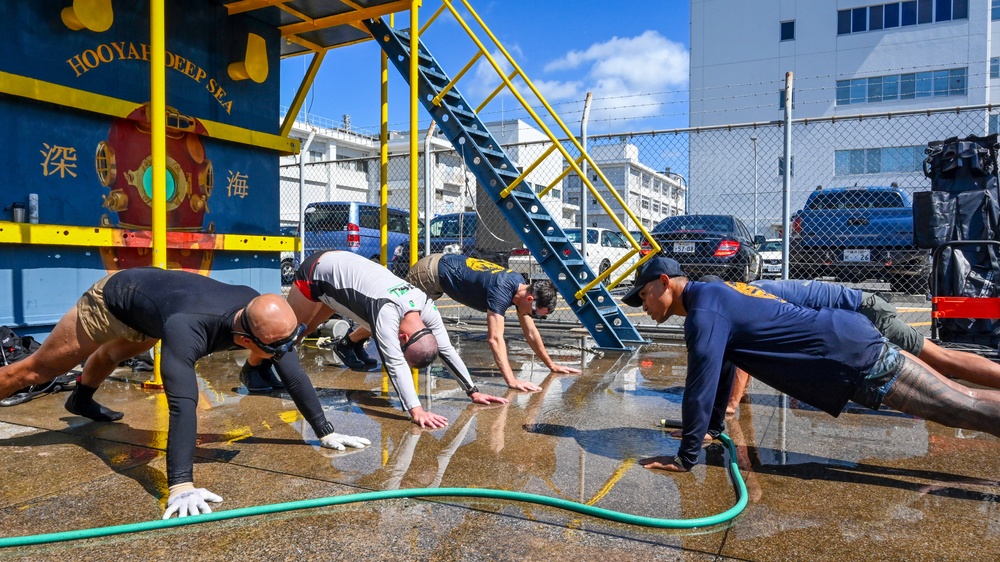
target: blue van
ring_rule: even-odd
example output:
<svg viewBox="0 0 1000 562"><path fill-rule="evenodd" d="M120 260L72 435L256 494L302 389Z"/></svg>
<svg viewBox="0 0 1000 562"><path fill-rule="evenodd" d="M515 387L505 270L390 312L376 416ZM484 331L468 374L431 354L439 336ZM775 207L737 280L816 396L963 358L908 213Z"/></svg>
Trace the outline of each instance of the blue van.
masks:
<svg viewBox="0 0 1000 562"><path fill-rule="evenodd" d="M317 202L308 204L304 211L304 225L305 235L303 239L305 256L318 251L337 250L349 251L377 261L380 256L380 207L378 203L355 202ZM391 260L398 247L409 245L409 214L401 208L388 207L388 255ZM293 273L299 262L296 254L290 264L282 263L283 281L287 283L291 281L284 271L289 270Z"/></svg>

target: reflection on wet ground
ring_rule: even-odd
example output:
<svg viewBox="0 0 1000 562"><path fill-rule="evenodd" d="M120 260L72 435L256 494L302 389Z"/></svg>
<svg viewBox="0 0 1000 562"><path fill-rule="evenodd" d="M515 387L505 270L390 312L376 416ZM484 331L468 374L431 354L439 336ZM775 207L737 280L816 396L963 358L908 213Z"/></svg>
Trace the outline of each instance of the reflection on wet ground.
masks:
<svg viewBox="0 0 1000 562"><path fill-rule="evenodd" d="M950 429L887 410L850 409L837 419L774 392L755 380L737 415L726 421L751 495L749 507L732 524L689 531L653 530L604 521L541 506L469 499L395 500L256 517L161 531L0 551L0 559L147 559L165 557L244 560L268 558L342 559L529 560L545 557L590 560L674 559L803 560L994 560L1000 544L1000 448L995 437ZM682 345L657 343L630 355L598 354L582 349L582 339L545 337L555 361L581 367L582 376L551 375L519 340L508 342L517 376L542 386L537 393L508 392L493 364L484 333L453 331L454 339L482 391L510 398L505 406L472 405L454 381L437 370L419 377L424 406L450 419L448 428L426 432L411 424L393 396L383 396L381 372L357 373L329 365L329 352L314 348L302 350L303 361L338 432L370 438L371 448L339 452L323 449L286 394L248 395L239 384L237 353L218 354L199 363L201 397L195 483L225 497L221 510L365 491L423 487L479 487L529 492L651 517L692 518L723 512L736 501L725 470L728 454L718 442L706 446L702 463L685 475L642 469L639 458L675 454L678 442L656 423L662 418L680 418L687 355ZM109 407L127 413L122 422L97 424L64 411L64 395L45 396L20 406L0 409L0 522L4 537L146 521L161 516L165 489L166 408L163 394L140 389L139 376L122 370L96 396Z"/></svg>

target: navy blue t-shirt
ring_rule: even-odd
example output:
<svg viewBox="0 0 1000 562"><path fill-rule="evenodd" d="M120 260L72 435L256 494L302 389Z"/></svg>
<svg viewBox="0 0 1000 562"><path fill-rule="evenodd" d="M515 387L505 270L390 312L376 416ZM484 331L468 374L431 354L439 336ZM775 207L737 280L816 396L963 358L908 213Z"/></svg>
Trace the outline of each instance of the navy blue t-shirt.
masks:
<svg viewBox="0 0 1000 562"><path fill-rule="evenodd" d="M481 312L491 311L503 315L510 306L519 286L525 282L523 276L496 264L483 260L455 254L445 254L440 260L438 270L442 291L457 302Z"/></svg>
<svg viewBox="0 0 1000 562"><path fill-rule="evenodd" d="M863 300L863 296L860 290L849 288L839 284L816 281L782 280L757 280L752 285L789 302L812 308L821 308L825 307L859 311Z"/></svg>
<svg viewBox="0 0 1000 562"><path fill-rule="evenodd" d="M683 435L678 456L687 469L695 464L717 400L728 400L729 384L724 387L725 397L720 397L720 375L724 361L728 360L770 386L835 416L839 415L861 383L865 374L876 363L883 348L882 337L867 319L858 313L834 308L814 309L791 304L752 286L741 283L711 283L688 282L681 296L687 313L684 327L688 353L688 370L682 405Z"/></svg>
<svg viewBox="0 0 1000 562"><path fill-rule="evenodd" d="M193 481L193 466L197 435L197 406L200 394L195 369L197 360L213 352L240 348L234 342L234 319L237 313L260 293L250 287L226 284L195 273L146 267L122 270L109 278L104 288L104 298L109 312L128 326L149 337L161 340L161 373L169 410L167 445L167 466L168 486ZM291 352L284 355L274 366L296 406L318 435L326 423L325 414L311 381L301 366L297 353Z"/></svg>

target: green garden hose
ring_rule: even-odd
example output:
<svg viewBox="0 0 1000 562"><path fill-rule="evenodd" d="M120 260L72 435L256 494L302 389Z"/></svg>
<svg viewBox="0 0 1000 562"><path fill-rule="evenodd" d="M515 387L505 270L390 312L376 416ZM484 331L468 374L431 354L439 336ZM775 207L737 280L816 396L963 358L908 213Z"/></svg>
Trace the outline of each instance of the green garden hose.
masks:
<svg viewBox="0 0 1000 562"><path fill-rule="evenodd" d="M472 497L531 503L567 510L602 519L639 526L668 529L688 529L715 525L727 522L738 516L747 505L747 489L736 462L736 449L730 438L723 434L718 437L728 449L730 454L729 471L737 492L737 503L723 513L705 517L685 519L665 519L634 515L596 507L562 499L521 492L480 488L423 488L390 490L359 493L273 504L222 511L171 519L36 535L0 538L0 548L43 544L162 529L252 516L354 503L389 499L427 497Z"/></svg>

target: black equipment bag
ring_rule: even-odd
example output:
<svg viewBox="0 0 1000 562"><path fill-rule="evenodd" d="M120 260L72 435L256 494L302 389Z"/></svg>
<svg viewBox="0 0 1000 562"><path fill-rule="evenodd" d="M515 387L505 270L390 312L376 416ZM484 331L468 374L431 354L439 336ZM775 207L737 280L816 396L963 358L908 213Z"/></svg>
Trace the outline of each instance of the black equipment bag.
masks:
<svg viewBox="0 0 1000 562"><path fill-rule="evenodd" d="M19 336L7 326L0 326L0 366L7 365L24 359L36 351L41 346L32 336ZM65 390L72 389L76 384L78 373L72 372L59 376L48 382L23 388L6 398L0 400L0 406L12 406L26 402L40 395L58 392Z"/></svg>
<svg viewBox="0 0 1000 562"><path fill-rule="evenodd" d="M1000 240L1000 195L998 179L998 136L993 134L985 137L971 136L961 139L956 137L929 143L923 167L925 176L931 179L932 191L915 193L913 202L914 236L916 245L921 248L934 249L947 242L985 240ZM931 284L933 296L1000 297L1000 251L995 244L969 244L950 245L942 250L935 261ZM987 345L995 349L1000 345L1000 320L988 319L936 319L939 337L943 341Z"/></svg>

